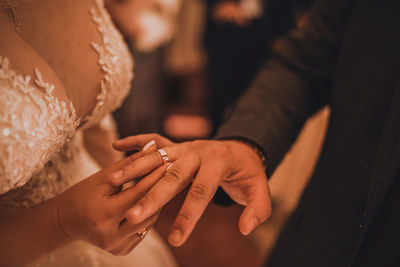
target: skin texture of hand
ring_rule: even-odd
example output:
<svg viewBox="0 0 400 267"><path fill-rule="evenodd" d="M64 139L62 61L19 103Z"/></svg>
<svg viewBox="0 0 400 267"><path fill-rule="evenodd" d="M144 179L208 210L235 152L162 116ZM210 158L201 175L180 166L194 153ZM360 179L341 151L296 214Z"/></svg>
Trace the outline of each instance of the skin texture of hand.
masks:
<svg viewBox="0 0 400 267"><path fill-rule="evenodd" d="M162 177L166 170L167 166L163 166L150 173L134 186L128 188L123 191L121 186L116 187L111 185L108 181L111 174L117 170L133 162L135 158L145 153L139 153L122 160L115 164L97 173L72 187L64 193L57 197L58 209L58 216L61 228L72 240L84 240L109 252L115 255L125 255L132 251L140 241L137 232L144 229L149 230L154 223L158 216L159 212L158 210L138 224L133 223L125 219L125 214L130 207L137 201ZM140 174L138 175L143 176L148 172Z"/></svg>
<svg viewBox="0 0 400 267"><path fill-rule="evenodd" d="M271 205L270 194L266 176L262 162L255 151L249 145L236 141L229 140L223 141L194 141L175 144L165 138L155 134L148 134L129 137L114 143L114 148L121 151L126 151L140 148L153 139L156 144L167 152L169 159L173 163L162 178L124 215L131 223L141 223L163 206L191 183L188 194L176 218L168 239L171 245L178 246L182 245L193 230L196 224L214 195L219 185L236 203L246 206L239 220L239 229L243 235L247 235L258 225L268 219L271 213ZM140 172L158 167L163 163L159 152L154 152L139 158L129 165L125 166L111 176L110 182L116 186L123 184L133 177L138 177Z"/></svg>
<svg viewBox="0 0 400 267"><path fill-rule="evenodd" d="M110 175L117 170L131 164L137 158L147 153L152 153L157 148L153 146L145 152L139 152L104 169L73 186L63 193L38 205L12 213L0 212L0 266L24 266L28 263L74 240L83 240L101 248L115 255L125 255L132 251L141 240L138 231L149 230L154 223L159 213L158 209L139 224L134 223L125 219L125 214L165 173L168 165L166 164L152 172L145 169L137 174L143 178L134 186L130 187L114 186L108 182Z"/></svg>

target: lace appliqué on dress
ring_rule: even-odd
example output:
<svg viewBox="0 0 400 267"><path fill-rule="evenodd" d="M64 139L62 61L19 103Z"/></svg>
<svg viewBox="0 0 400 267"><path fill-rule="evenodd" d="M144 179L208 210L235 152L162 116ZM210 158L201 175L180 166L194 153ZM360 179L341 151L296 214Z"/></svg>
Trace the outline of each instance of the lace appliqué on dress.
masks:
<svg viewBox="0 0 400 267"><path fill-rule="evenodd" d="M96 1L97 7L90 10L92 20L96 25L99 33L102 39L102 45L92 41L91 44L92 48L97 52L99 57L98 62L104 75L104 77L101 82L100 92L97 97L97 103L91 115L83 120L89 122L89 125L93 125L94 122L98 122L109 112L119 107L129 91L131 81L133 78L133 60L128 56L129 54L128 50L120 33L114 30L115 28L111 21L109 14L105 12L102 2Z"/></svg>
<svg viewBox="0 0 400 267"><path fill-rule="evenodd" d="M24 77L17 74L9 68L9 60L0 56L0 167L0 194L24 185L28 182L35 173L41 170L48 161L56 155L67 140L73 136L78 123L73 105L60 101L52 95L54 86L44 81L39 70L35 69L35 79L33 84L31 81L31 77L28 75Z"/></svg>
<svg viewBox="0 0 400 267"><path fill-rule="evenodd" d="M42 202L61 193L76 183L98 171L100 167L87 151L83 144L82 129L87 128L101 122L106 115L117 108L128 93L131 85L133 64L131 57L120 33L116 31L111 19L105 9L101 0L95 0L91 13L91 17L97 28L102 39L101 43L92 42L91 45L98 54L98 63L104 75L99 93L96 106L90 115L83 120L84 126L79 129L74 107L58 100L51 95L54 87L44 81L39 71L35 71L36 77L35 84L30 84L30 77L18 76L8 68L8 60L2 58L0 81L0 209L26 208Z"/></svg>

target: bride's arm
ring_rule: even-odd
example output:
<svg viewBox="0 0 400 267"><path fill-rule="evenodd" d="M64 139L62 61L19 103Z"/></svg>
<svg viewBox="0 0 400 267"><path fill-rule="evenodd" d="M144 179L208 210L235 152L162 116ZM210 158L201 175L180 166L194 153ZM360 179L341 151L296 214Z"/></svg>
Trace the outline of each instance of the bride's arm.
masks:
<svg viewBox="0 0 400 267"><path fill-rule="evenodd" d="M43 59L14 32L14 25L9 25L8 16L0 11L0 38L6 42L0 42L0 196L25 184L61 149L76 127L72 107L62 84L57 76ZM112 187L107 181L106 177L126 164L131 164L132 159L127 158L99 172L52 199L33 207L16 211L0 210L0 266L21 266L65 244L70 240L84 240L115 254L122 255L128 253L141 241L135 233L152 224L156 216L144 224L136 225L124 220L126 210L141 195L165 172L165 168L156 171L133 188L120 192L120 187ZM137 173L141 177L147 173Z"/></svg>
<svg viewBox="0 0 400 267"><path fill-rule="evenodd" d="M52 70L41 57L24 42L15 32L4 13L0 13L0 37L7 42L0 42L0 180L0 194L4 193L26 183L35 171L44 164L43 160L53 153L41 153L39 145L48 145L48 143L37 143L39 136L32 136L39 133L34 130L40 121L39 114L47 109L43 106L49 103L39 97L41 93L48 97L52 95L60 101L68 102L68 98L60 81ZM0 211L0 266L19 266L67 242L68 238L60 229L57 222L55 201L49 201L37 206L22 211L11 213ZM26 73L32 78L38 78L34 72L35 68L40 69L43 76L55 87L51 94L43 92L34 86L34 79L28 81L26 77L17 73ZM48 149L49 152L57 148L57 143L55 146ZM40 133L46 139L45 133ZM59 147L63 142L58 142Z"/></svg>
<svg viewBox="0 0 400 267"><path fill-rule="evenodd" d="M168 165L164 165L148 175L133 187L123 191L109 184L108 178L111 174L127 165L132 163L132 159L126 158L82 181L56 197L31 208L25 209L12 214L0 213L0 266L23 266L67 243L74 240L83 240L107 251L114 255L128 255L140 242L142 238L137 232L151 229L158 216L158 212L142 223L138 224L131 223L130 219L125 219L127 210L147 192L165 173ZM148 172L158 166L148 166ZM138 177L147 173L137 173Z"/></svg>

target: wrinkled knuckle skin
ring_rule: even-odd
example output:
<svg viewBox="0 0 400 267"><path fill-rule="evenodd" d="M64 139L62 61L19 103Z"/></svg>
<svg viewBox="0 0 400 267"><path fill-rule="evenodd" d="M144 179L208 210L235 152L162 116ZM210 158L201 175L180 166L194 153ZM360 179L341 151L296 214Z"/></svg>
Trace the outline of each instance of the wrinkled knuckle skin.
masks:
<svg viewBox="0 0 400 267"><path fill-rule="evenodd" d="M135 160L137 156L135 152L134 154L129 155L128 158L129 159L131 164L133 164L133 163Z"/></svg>
<svg viewBox="0 0 400 267"><path fill-rule="evenodd" d="M178 227L182 229L183 228L190 223L191 219L190 221L190 215L186 213L179 213L177 217L177 221L179 221L179 225Z"/></svg>
<svg viewBox="0 0 400 267"><path fill-rule="evenodd" d="M156 151L151 154L152 160L157 161L159 161L159 163L163 164L163 160L162 157L159 152Z"/></svg>
<svg viewBox="0 0 400 267"><path fill-rule="evenodd" d="M189 192L190 196L197 200L204 200L207 198L209 190L207 186L203 184L193 184Z"/></svg>
<svg viewBox="0 0 400 267"><path fill-rule="evenodd" d="M178 184L182 182L182 173L179 169L173 168L171 168L166 174L164 179L168 180L174 183L176 183Z"/></svg>

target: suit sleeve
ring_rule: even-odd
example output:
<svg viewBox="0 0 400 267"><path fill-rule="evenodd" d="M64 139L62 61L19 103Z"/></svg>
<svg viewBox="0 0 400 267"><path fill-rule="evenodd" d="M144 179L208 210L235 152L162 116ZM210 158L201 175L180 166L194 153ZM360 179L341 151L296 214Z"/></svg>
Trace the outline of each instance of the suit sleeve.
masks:
<svg viewBox="0 0 400 267"><path fill-rule="evenodd" d="M250 87L234 106L232 111L218 131L216 138L220 139L235 138L244 138L257 145L264 151L267 157L269 175L272 173L294 141L306 120L309 117L322 107L329 104L332 83L335 67L345 30L348 14L351 9L352 1L346 0L333 1L329 0L321 0L314 4L307 22L303 27L295 30L288 36L283 39L279 47L267 61Z"/></svg>

